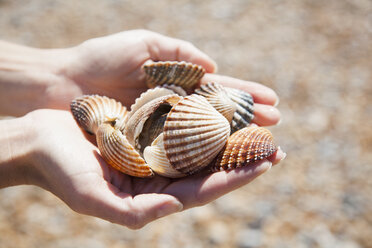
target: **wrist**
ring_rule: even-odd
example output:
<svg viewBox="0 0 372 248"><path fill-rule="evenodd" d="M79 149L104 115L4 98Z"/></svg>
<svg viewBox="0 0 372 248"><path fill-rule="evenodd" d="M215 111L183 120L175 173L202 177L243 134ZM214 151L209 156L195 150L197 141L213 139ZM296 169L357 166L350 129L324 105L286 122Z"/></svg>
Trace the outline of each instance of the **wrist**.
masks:
<svg viewBox="0 0 372 248"><path fill-rule="evenodd" d="M0 188L24 184L34 184L36 176L36 171L34 168L33 153L34 155L34 142L36 135L32 124L28 115L20 118L5 120L0 120Z"/></svg>
<svg viewBox="0 0 372 248"><path fill-rule="evenodd" d="M74 55L72 48L64 49L39 49L16 45L0 41L0 115L6 115L21 116L33 110L41 108L49 108L68 109L68 102L77 95L79 95L79 87L74 87L74 83L63 74L70 65Z"/></svg>

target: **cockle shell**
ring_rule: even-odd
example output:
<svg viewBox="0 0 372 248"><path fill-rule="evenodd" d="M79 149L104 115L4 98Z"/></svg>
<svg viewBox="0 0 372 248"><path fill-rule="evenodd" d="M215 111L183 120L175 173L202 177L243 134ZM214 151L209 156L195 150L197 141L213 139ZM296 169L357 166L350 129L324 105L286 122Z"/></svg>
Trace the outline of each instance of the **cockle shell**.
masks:
<svg viewBox="0 0 372 248"><path fill-rule="evenodd" d="M128 119L127 124L124 131L124 134L127 138L130 144L131 144L138 150L142 152L144 148L152 142L163 130L164 122L165 122L164 114L168 114L172 107L179 102L183 98L176 94L172 94L159 97L148 102L142 106ZM163 123L159 123L158 120L162 121Z"/></svg>
<svg viewBox="0 0 372 248"><path fill-rule="evenodd" d="M248 93L244 91L238 89L226 87L224 87L228 94L231 99L235 102L237 106L237 110L235 111L231 125L232 131L232 133L236 132L236 131L249 125L253 119L254 117L254 104L252 96Z"/></svg>
<svg viewBox="0 0 372 248"><path fill-rule="evenodd" d="M211 168L213 172L214 171L229 170L245 166L268 157L275 153L278 150L274 143L272 135L270 131L264 128L252 125L239 130L230 136L227 142L225 147L219 154L213 163Z"/></svg>
<svg viewBox="0 0 372 248"><path fill-rule="evenodd" d="M151 177L154 175L151 169L140 155L127 140L120 130L116 129L108 123L104 123L99 126L97 133L96 140L97 138L97 144L102 156L106 162L116 169L126 174L138 177Z"/></svg>
<svg viewBox="0 0 372 248"><path fill-rule="evenodd" d="M180 172L172 167L165 153L164 146L164 139L163 141L164 134L162 133L152 142L151 146L148 146L144 149L143 156L145 160L151 167L151 169L160 175L171 178L177 178L186 176L186 174Z"/></svg>
<svg viewBox="0 0 372 248"><path fill-rule="evenodd" d="M165 84L173 84L181 87L187 91L194 88L198 83L205 73L205 69L198 65L182 61L183 62L173 61L162 61L158 62L151 62L147 63L143 66L146 76L146 82L149 88L153 88Z"/></svg>
<svg viewBox="0 0 372 248"><path fill-rule="evenodd" d="M165 88L171 90L175 93L181 96L186 96L187 94L185 90L181 87L173 84L164 84L160 86L155 87L158 88Z"/></svg>
<svg viewBox="0 0 372 248"><path fill-rule="evenodd" d="M119 102L113 99L109 98L105 96L93 95L84 95L73 100L70 105L71 111L74 117L81 127L88 132L95 135L98 129L99 125L107 121L113 121L117 129L122 130L123 131L127 116L127 111L125 107Z"/></svg>
<svg viewBox="0 0 372 248"><path fill-rule="evenodd" d="M195 90L195 93L204 97L208 100L208 102L230 122L232 121L235 112L237 108L236 104L231 100L223 86L217 83L213 82L210 82L206 84Z"/></svg>
<svg viewBox="0 0 372 248"><path fill-rule="evenodd" d="M141 94L135 101L135 103L131 105L131 110L129 114L128 119L139 109L144 105L149 102L155 99L163 96L175 94L171 89L164 88L160 87L156 87L158 88L149 89Z"/></svg>
<svg viewBox="0 0 372 248"><path fill-rule="evenodd" d="M212 107L204 97L195 94L185 97L181 100L172 108L167 117L164 127L164 147L166 155L172 167L177 170L185 174L192 174L208 165L215 157L224 146L230 133L230 126L227 120L216 110Z"/></svg>

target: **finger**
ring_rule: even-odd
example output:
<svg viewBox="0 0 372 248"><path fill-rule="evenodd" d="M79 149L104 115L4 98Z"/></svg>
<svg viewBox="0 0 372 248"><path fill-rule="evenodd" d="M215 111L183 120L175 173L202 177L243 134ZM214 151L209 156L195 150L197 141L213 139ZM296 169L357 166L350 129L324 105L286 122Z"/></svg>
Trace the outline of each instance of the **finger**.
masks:
<svg viewBox="0 0 372 248"><path fill-rule="evenodd" d="M280 146L279 145L277 152L273 154L273 155L268 158L267 159L271 162L272 162L273 165L275 165L279 163L285 159L287 154L282 150Z"/></svg>
<svg viewBox="0 0 372 248"><path fill-rule="evenodd" d="M254 104L254 116L253 123L255 123L260 126L268 126L275 125L279 123L281 118L281 115L278 109L272 106L261 104Z"/></svg>
<svg viewBox="0 0 372 248"><path fill-rule="evenodd" d="M216 82L221 84L227 87L236 88L247 92L251 94L253 98L255 103L265 104L270 105L275 105L278 103L279 99L276 93L270 88L258 83L249 81L242 80L226 76L215 74L205 74L201 81L203 85L209 82Z"/></svg>
<svg viewBox="0 0 372 248"><path fill-rule="evenodd" d="M87 184L84 190L79 194L80 202L80 206L76 207L77 211L81 213L101 218L111 222L123 225L133 229L137 229L156 219L182 210L183 205L173 196L162 194L144 194L133 197L129 194L121 192L117 187L105 181L97 176L95 184Z"/></svg>
<svg viewBox="0 0 372 248"><path fill-rule="evenodd" d="M215 72L217 70L217 66L215 62L207 55L195 47L192 43L185 41L165 36L155 33L150 33L153 34L149 36L145 39L152 60L157 61L167 61L165 60L174 61L185 61L200 65L209 73Z"/></svg>
<svg viewBox="0 0 372 248"><path fill-rule="evenodd" d="M234 190L248 183L271 168L272 163L267 160L263 160L254 164L241 168L226 172L226 171L217 172L207 176L193 177L175 183L166 189L165 192L174 195L182 202L185 209L206 204L220 197L225 194Z"/></svg>

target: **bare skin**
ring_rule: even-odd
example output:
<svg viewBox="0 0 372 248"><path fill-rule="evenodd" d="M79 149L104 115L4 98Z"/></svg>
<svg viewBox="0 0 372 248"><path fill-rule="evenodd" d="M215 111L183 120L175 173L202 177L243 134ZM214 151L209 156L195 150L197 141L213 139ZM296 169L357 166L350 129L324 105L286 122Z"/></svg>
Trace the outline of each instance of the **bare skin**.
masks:
<svg viewBox="0 0 372 248"><path fill-rule="evenodd" d="M144 77L141 67L147 60L184 60L202 65L209 72L203 79L203 84L211 80L248 91L253 95L256 106L256 113L255 123L262 125L275 125L280 119L279 111L273 106L278 100L274 91L257 83L244 81L215 74L216 65L210 58L189 43L142 30L135 30L95 39L89 40L76 47L64 49L44 50L31 48L0 42L0 114L19 116L26 115L15 119L0 121L0 188L16 185L27 184L37 185L51 192L61 199L76 212L94 216L135 229L139 228L158 218L193 207L203 205L231 191L248 183L285 157L284 153L280 150L268 159L248 167L227 172L203 173L177 180L164 178L159 176L151 179L134 178L113 170L102 159L92 137L85 134L77 125L71 114L67 111L71 100L77 96L94 93L113 97L129 106L139 94L145 90ZM42 108L46 109L33 111Z"/></svg>

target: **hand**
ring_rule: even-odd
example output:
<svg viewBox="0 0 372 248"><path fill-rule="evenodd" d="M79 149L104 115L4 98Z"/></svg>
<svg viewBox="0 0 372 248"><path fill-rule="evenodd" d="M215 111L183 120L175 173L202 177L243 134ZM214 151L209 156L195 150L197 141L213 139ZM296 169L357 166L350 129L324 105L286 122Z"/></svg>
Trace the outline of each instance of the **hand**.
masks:
<svg viewBox="0 0 372 248"><path fill-rule="evenodd" d="M27 173L22 183L28 183L37 185L53 193L62 200L76 212L94 216L135 229L141 227L158 218L193 207L203 205L235 189L248 183L271 167L272 163L277 163L285 155L280 151L270 158L270 161L264 160L248 167L234 170L229 172L219 172L211 174L199 174L181 179L169 179L158 176L150 179L133 178L117 171L108 166L102 159L96 146L91 141L94 136L86 136L78 126L70 113L66 111L52 110L39 110L30 113L25 117L17 119L24 122L19 124L23 126L31 141L21 142L31 147L30 151L21 155L25 161L32 161L30 165L25 166L20 170ZM10 151L13 156L18 153ZM19 150L19 145L13 147ZM0 162L0 173L2 167Z"/></svg>
<svg viewBox="0 0 372 248"><path fill-rule="evenodd" d="M274 91L260 84L236 79L229 77L213 74L217 69L215 62L188 42L167 37L153 32L142 30L133 30L86 41L74 49L76 57L67 69L66 75L79 86L84 94L92 94L96 93L108 96L118 100L128 107L130 106L139 95L147 89L144 79L144 73L141 66L148 60L159 61L186 61L198 64L205 68L207 73L201 83L206 83L212 81L220 83L226 86L239 88L252 94L255 101L255 118L254 122L260 125L272 125L277 123L280 119L280 112L273 106L278 102L278 98Z"/></svg>
<svg viewBox="0 0 372 248"><path fill-rule="evenodd" d="M216 68L215 62L188 42L167 37L153 32L142 30L132 30L104 37L89 40L75 47L63 49L33 49L0 42L0 114L15 115L20 116L32 110L40 108L69 109L69 104L72 99L83 94L97 94L109 96L118 100L129 107L140 94L147 89L144 80L144 72L140 69L147 60L159 60L186 61L201 65L205 68L207 73L201 82L215 81L227 86L239 88L252 94L255 102L255 117L253 121L259 125L274 125L280 120L280 112L273 106L278 102L278 98L274 91L258 83L249 82L215 74Z"/></svg>

